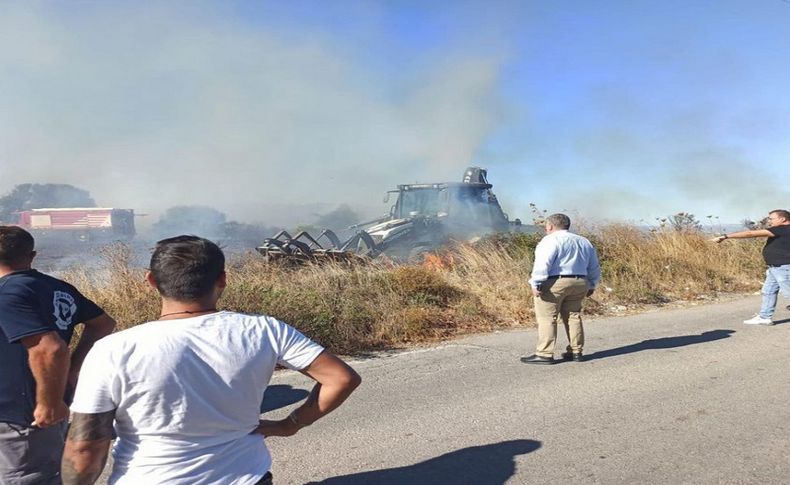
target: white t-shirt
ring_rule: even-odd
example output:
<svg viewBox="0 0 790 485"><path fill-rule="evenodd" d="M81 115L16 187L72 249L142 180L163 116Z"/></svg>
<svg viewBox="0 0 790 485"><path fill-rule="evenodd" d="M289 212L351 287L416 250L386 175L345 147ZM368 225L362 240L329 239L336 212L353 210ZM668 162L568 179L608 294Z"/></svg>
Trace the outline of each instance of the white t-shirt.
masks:
<svg viewBox="0 0 790 485"><path fill-rule="evenodd" d="M255 484L271 467L271 458L261 435L248 434L257 427L263 395L277 363L296 370L306 368L324 350L292 327L271 317L221 312L213 314L185 319L150 322L103 338L94 345L84 362L71 411L92 414L116 410L115 429L118 437L113 448L114 467L109 483L121 485L188 484Z"/></svg>

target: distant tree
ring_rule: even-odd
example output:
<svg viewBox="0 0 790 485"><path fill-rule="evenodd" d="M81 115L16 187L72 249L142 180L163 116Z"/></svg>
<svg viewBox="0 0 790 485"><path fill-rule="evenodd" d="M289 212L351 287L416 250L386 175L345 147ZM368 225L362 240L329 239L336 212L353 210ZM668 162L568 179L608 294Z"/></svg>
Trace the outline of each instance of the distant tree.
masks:
<svg viewBox="0 0 790 485"><path fill-rule="evenodd" d="M16 220L15 212L40 208L92 207L97 206L88 191L66 184L27 184L18 184L8 193L0 198L0 221L10 222Z"/></svg>
<svg viewBox="0 0 790 485"><path fill-rule="evenodd" d="M678 213L667 217L667 220L670 226L674 231L681 232L697 232L702 229L702 225L692 213L680 212Z"/></svg>
<svg viewBox="0 0 790 485"><path fill-rule="evenodd" d="M208 238L222 238L226 221L226 215L217 209L205 206L175 206L167 209L153 225L153 230L156 237L162 238L185 234L190 234Z"/></svg>
<svg viewBox="0 0 790 485"><path fill-rule="evenodd" d="M347 227L360 222L360 216L356 211L346 204L342 204L333 210L319 216L314 223L309 225L316 228L338 230L346 229Z"/></svg>

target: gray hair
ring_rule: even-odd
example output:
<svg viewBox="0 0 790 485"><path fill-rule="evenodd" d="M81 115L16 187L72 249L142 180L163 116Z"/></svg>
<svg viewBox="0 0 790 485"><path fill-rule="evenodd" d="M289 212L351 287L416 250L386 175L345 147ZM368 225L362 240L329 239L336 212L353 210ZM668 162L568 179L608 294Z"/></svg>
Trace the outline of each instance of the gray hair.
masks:
<svg viewBox="0 0 790 485"><path fill-rule="evenodd" d="M546 218L546 222L551 224L556 228L560 229L565 230L569 229L571 223L569 217L564 214L560 213L556 213L551 215Z"/></svg>

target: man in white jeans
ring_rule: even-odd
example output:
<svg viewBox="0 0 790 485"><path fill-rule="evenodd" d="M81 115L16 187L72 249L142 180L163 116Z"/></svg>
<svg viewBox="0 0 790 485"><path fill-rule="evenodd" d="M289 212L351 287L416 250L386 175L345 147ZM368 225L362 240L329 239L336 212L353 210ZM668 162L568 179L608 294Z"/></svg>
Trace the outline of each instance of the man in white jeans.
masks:
<svg viewBox="0 0 790 485"><path fill-rule="evenodd" d="M87 356L71 409L73 413L61 467L64 485L94 483L103 469L114 428L118 436L113 449L114 464L109 484L154 485L222 484L249 485L271 484L271 459L263 437L290 436L338 407L360 383L360 378L350 367L287 324L270 317L217 310L216 305L226 285L223 253L213 242L193 236L180 236L157 242L146 279L163 296L159 319L115 334L98 342ZM277 421L259 421L259 407L265 390L277 363L299 371L317 381L306 402L285 419Z"/></svg>
<svg viewBox="0 0 790 485"><path fill-rule="evenodd" d="M754 325L774 325L772 320L777 302L777 295L781 292L786 298L790 299L790 211L780 209L771 211L768 216L769 228L763 229L742 231L715 237L712 241L719 243L727 239L753 238L762 237L768 238L762 252L767 265L766 276L762 291L762 304L759 313L750 319L744 320L743 324Z"/></svg>

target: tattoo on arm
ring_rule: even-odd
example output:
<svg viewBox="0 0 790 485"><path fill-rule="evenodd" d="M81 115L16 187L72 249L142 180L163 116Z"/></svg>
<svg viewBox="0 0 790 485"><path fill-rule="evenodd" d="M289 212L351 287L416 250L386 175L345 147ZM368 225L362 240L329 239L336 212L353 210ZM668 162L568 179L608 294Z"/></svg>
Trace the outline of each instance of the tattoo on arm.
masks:
<svg viewBox="0 0 790 485"><path fill-rule="evenodd" d="M104 466L104 461L102 461L101 466L98 473L89 471L82 472L77 470L76 460L70 457L64 456L61 463L61 478L63 485L93 485L100 476Z"/></svg>
<svg viewBox="0 0 790 485"><path fill-rule="evenodd" d="M112 439L113 426L112 426L115 415L115 409L104 413L93 414L73 413L70 427L68 433L68 439L75 441L95 441L107 439Z"/></svg>
<svg viewBox="0 0 790 485"><path fill-rule="evenodd" d="M91 414L73 413L61 466L61 478L64 485L75 485L92 484L99 478L106 462L109 446L113 433L112 425L115 415L115 410L103 413Z"/></svg>

